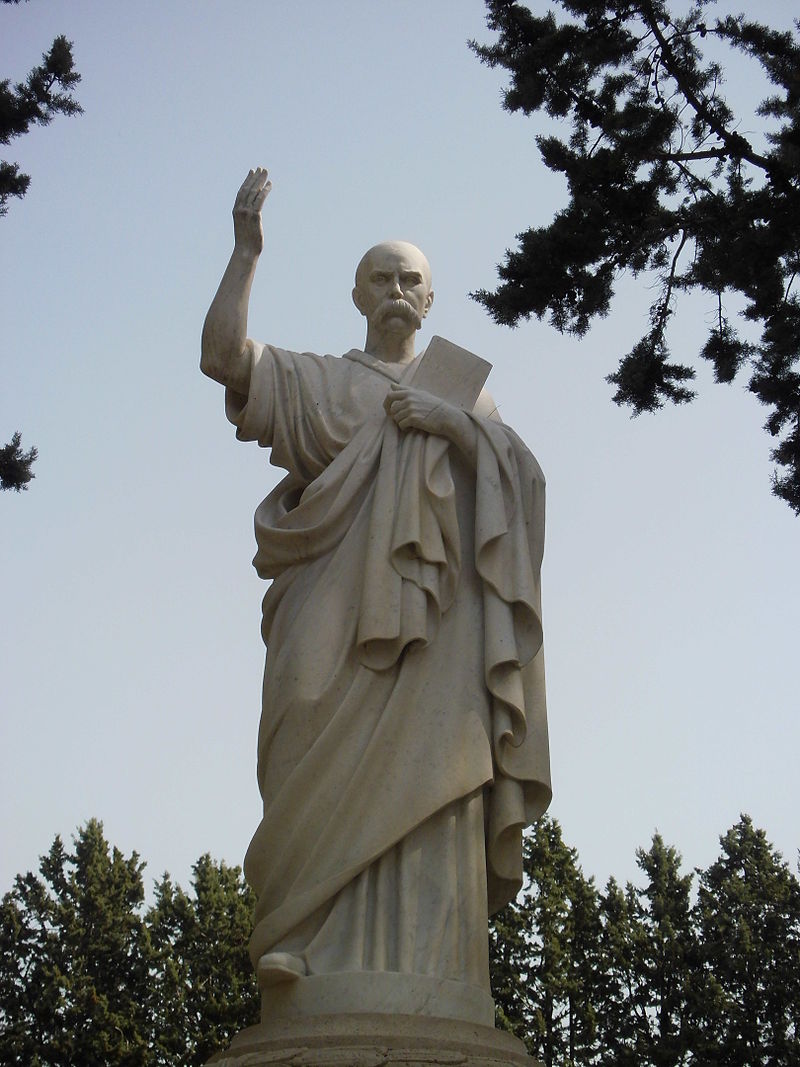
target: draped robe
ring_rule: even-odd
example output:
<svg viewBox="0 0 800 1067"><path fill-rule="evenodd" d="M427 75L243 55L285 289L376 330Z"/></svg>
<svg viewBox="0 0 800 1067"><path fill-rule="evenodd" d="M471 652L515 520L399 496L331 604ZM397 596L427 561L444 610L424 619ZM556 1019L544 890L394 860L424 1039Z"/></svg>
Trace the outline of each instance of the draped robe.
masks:
<svg viewBox="0 0 800 1067"><path fill-rule="evenodd" d="M341 357L294 353L248 341L251 363L249 395L226 392L226 411L240 438L271 448L271 461L289 473L256 509L256 568L271 584L264 599L262 633L268 648L258 746L258 778L265 809L245 859L245 875L259 898L250 950L254 963L266 952L289 951L302 956L310 974L360 970L418 972L488 987L487 916L513 897L521 884L521 831L546 809L550 796L539 579L543 546L544 480L536 461L512 430L498 422L472 415L477 437L474 468L444 437L399 430L382 408L386 393L408 370L354 350Z"/></svg>

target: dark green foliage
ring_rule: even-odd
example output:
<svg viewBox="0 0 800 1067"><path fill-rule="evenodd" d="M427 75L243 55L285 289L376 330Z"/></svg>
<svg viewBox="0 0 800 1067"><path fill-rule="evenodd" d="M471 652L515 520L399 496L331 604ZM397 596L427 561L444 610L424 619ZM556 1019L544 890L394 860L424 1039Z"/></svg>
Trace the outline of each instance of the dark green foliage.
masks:
<svg viewBox="0 0 800 1067"><path fill-rule="evenodd" d="M74 852L67 852L58 837L40 864L41 879L30 873L17 877L14 888L3 900L0 927L0 1064L48 1065L76 1064L97 1067L112 1063L127 1067L147 1064L147 1019L143 1008L149 974L149 938L139 912L144 893L138 855L125 859L117 848L110 852L99 822L91 821L76 835Z"/></svg>
<svg viewBox="0 0 800 1067"><path fill-rule="evenodd" d="M489 947L492 993L495 1003L495 1019L497 1027L509 1031L519 1038L525 1040L529 1025L528 997L528 947L526 935L529 925L520 904L514 900L491 918L489 926Z"/></svg>
<svg viewBox="0 0 800 1067"><path fill-rule="evenodd" d="M156 888L156 903L146 917L157 962L152 986L153 1016L161 1021L154 1038L164 1064L204 1064L214 1051L227 1046L236 1032L259 1021L259 1000L257 986L246 947L252 928L253 896L243 883L240 868L215 863L206 854L194 865L193 901L165 875Z"/></svg>
<svg viewBox="0 0 800 1067"><path fill-rule="evenodd" d="M680 855L656 834L649 849L636 852L644 883L622 887L612 878L602 894L581 874L575 851L564 844L558 823L543 818L527 841L525 856L526 883L517 901L492 920L492 977L499 1024L519 1035L545 1065L602 1065L606 1067L795 1067L800 1060L800 883L746 816L721 839L722 856L699 876L698 900L692 901L692 875L680 873Z"/></svg>
<svg viewBox="0 0 800 1067"><path fill-rule="evenodd" d="M93 820L77 832L73 850L68 852L58 837L40 863L40 875L19 876L0 906L0 1063L5 1067L64 1067L75 1063L86 1067L199 1067L217 1050L226 1046L236 1031L258 1019L258 994L246 947L251 926L252 900L238 870L202 857L195 866L191 897L164 877L157 887L155 906L144 911L143 865L135 853L126 859L118 849L109 849L100 823Z"/></svg>
<svg viewBox="0 0 800 1067"><path fill-rule="evenodd" d="M635 889L629 885L625 890L612 878L608 883L600 901L601 931L597 952L600 962L600 980L596 1008L600 1023L598 1048L603 1054L599 1062L617 1067L633 1067L638 1022L634 991L633 937L635 928L634 907Z"/></svg>
<svg viewBox="0 0 800 1067"><path fill-rule="evenodd" d="M0 448L0 489L20 491L28 489L28 484L35 476L31 468L38 455L38 450L34 446L26 452L21 449L21 433L15 432L10 443Z"/></svg>
<svg viewBox="0 0 800 1067"><path fill-rule="evenodd" d="M59 35L42 58L42 63L31 70L24 82L12 85L9 79L0 79L0 145L7 145L35 125L48 125L56 114L75 115L83 110L71 94L82 77L75 71L71 42ZM0 489L24 490L34 475L31 468L37 456L35 447L24 453L20 448L21 434L15 433L10 444L0 447ZM6 215L10 197L23 198L30 183L30 176L21 172L17 164L0 159L0 216ZM17 4L20 0L1 0L6 4Z"/></svg>
<svg viewBox="0 0 800 1067"><path fill-rule="evenodd" d="M706 966L697 1006L699 1029L703 1036L703 1052L710 1063L744 1067L800 1063L800 885L788 867L746 815L721 839L722 853L719 859L701 874L697 913L700 954Z"/></svg>
<svg viewBox="0 0 800 1067"><path fill-rule="evenodd" d="M693 367L670 362L666 334L679 292L698 291L706 296L714 318L700 356L711 361L717 382L732 382L740 368L749 367L749 389L771 410L765 428L778 442L771 454L778 466L772 490L800 515L800 305L795 284L800 265L800 38L737 15L711 19L708 0L698 0L675 15L664 2L560 2L561 21L552 10L540 15L515 0L487 0L488 24L499 35L492 45L470 45L484 62L507 69L512 80L504 95L504 108L530 115L539 111L568 125L568 137L541 136L536 140L546 167L565 176L570 201L548 226L526 230L499 268L499 288L473 294L499 323L512 326L532 315L547 317L558 330L584 335L594 317L608 314L616 280L623 271L655 275L657 297L651 309L651 326L607 379L617 388L613 399L638 414L692 399ZM760 134L748 141L720 92L724 71L702 51L711 45L744 53L770 82L774 92L759 104ZM732 301L761 334L753 343L739 338L724 310Z"/></svg>
<svg viewBox="0 0 800 1067"><path fill-rule="evenodd" d="M624 893L612 879L602 900L602 970L604 977L598 1015L602 1022L602 1046L608 1063L668 1067L688 1062L686 1056L694 1041L689 1022L689 1008L696 955L690 896L692 876L680 874L680 856L656 834L649 850L637 850L637 862L647 881L641 888L628 884Z"/></svg>
<svg viewBox="0 0 800 1067"><path fill-rule="evenodd" d="M518 899L492 919L490 926L492 985L498 1024L525 1040L530 1052L547 1066L577 1061L596 1041L596 1023L593 1001L599 919L597 895L593 882L585 879L579 867L576 852L564 843L558 822L545 817L524 840L523 861L526 882Z"/></svg>
<svg viewBox="0 0 800 1067"><path fill-rule="evenodd" d="M525 884L518 898L490 923L490 958L498 1024L520 1036L547 1067L795 1067L800 1060L800 882L746 815L722 837L720 858L699 875L697 899L692 903L692 875L680 873L680 856L656 834L649 849L636 852L643 884L620 886L612 879L601 894L581 872L576 851L565 844L558 823L545 817L525 839ZM130 1067L200 1067L240 1029L258 1020L258 993L246 949L253 902L238 870L203 856L194 867L191 895L163 876L151 908L143 908L142 862L108 846L100 823L91 821L78 832L70 852L57 837L36 875L19 876L0 904L0 1066L5 1067Z"/></svg>
<svg viewBox="0 0 800 1067"><path fill-rule="evenodd" d="M63 36L58 36L42 58L42 63L31 70L24 82L12 85L9 79L0 80L0 144L7 145L13 139L27 132L32 125L48 125L56 114L75 115L83 110L71 94L82 77L75 71L71 43ZM7 202L12 196L21 198L26 194L31 177L20 172L18 164L0 161L0 216L7 214ZM8 5L19 0L2 0Z"/></svg>

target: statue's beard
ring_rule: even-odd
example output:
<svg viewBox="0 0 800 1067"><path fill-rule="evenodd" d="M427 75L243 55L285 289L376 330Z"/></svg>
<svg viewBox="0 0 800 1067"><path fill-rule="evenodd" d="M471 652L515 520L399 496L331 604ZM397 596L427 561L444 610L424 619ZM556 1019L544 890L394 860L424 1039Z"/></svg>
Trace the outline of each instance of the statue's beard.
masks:
<svg viewBox="0 0 800 1067"><path fill-rule="evenodd" d="M402 299L388 299L379 307L376 318L380 324L388 318L398 316L419 330L422 322L421 317L411 304Z"/></svg>

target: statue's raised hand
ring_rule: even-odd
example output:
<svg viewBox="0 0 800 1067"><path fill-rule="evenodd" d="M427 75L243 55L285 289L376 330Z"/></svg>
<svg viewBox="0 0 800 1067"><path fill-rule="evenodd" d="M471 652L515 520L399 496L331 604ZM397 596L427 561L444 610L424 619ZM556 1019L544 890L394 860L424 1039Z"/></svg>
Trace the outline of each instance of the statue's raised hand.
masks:
<svg viewBox="0 0 800 1067"><path fill-rule="evenodd" d="M238 192L233 210L235 245L236 249L256 258L263 250L264 238L261 217L261 208L272 187L271 183L268 179L268 171L264 168L259 167L254 170L250 170Z"/></svg>

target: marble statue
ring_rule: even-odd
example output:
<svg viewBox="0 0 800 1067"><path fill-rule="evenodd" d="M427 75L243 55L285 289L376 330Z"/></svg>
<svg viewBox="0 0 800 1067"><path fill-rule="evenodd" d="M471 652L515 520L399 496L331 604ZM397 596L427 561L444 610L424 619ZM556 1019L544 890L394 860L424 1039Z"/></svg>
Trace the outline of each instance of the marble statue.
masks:
<svg viewBox="0 0 800 1067"><path fill-rule="evenodd" d="M435 1014L493 1024L488 972L487 916L513 898L521 883L521 831L544 811L550 799L539 578L543 547L544 481L537 463L516 434L502 423L486 390L468 407L414 385L416 336L434 301L429 263L418 248L397 240L371 247L358 265L352 299L366 321L366 344L339 357L286 350L247 339L248 298L263 240L261 210L272 185L261 167L246 177L234 205L235 248L204 323L201 369L226 388L226 410L239 438L271 449L271 461L288 474L256 509L256 570L271 583L263 601L263 634L267 652L257 756L264 815L246 855L245 873L258 898L251 949L265 1005L300 1003L315 991L303 1010L332 1012L372 1004L371 1010ZM458 394L459 373L444 371Z"/></svg>

